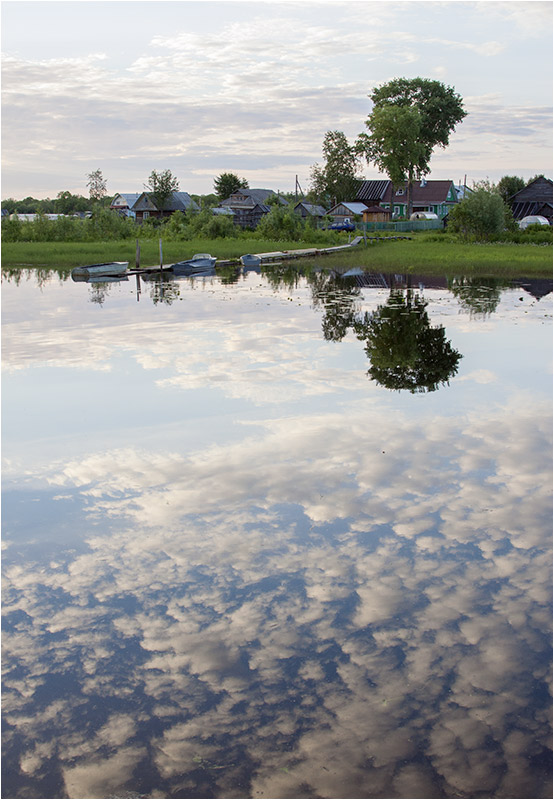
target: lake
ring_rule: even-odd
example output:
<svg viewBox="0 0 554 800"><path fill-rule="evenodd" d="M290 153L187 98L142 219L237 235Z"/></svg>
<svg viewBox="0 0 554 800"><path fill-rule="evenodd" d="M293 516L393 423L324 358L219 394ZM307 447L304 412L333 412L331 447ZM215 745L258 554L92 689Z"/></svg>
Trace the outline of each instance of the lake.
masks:
<svg viewBox="0 0 554 800"><path fill-rule="evenodd" d="M552 280L446 279L339 271L326 259L303 275L288 266L196 278L85 284L46 273L3 273L3 798L551 798L551 762Z"/></svg>

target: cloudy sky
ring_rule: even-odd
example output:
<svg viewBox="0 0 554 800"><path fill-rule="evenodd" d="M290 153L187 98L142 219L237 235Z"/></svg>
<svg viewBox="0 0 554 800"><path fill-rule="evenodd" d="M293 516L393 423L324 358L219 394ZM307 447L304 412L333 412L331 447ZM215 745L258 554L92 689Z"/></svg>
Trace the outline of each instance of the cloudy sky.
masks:
<svg viewBox="0 0 554 800"><path fill-rule="evenodd" d="M551 176L552 35L550 2L456 2L362 2L358 0L269 2L165 0L130 2L4 0L2 4L2 197L54 197L63 189L87 195L87 173L101 168L110 193L141 191L151 171L169 169L178 177L182 191L210 193L216 175L229 170L247 179L251 186L293 192L297 175L302 189L308 190L311 165L321 161L321 146L326 130L343 130L352 142L372 109L368 95L374 87L395 77L425 77L444 81L462 96L469 117L455 130L448 150L434 153L431 178L474 181L516 174L526 178L542 173ZM366 178L380 177L373 165L365 165Z"/></svg>

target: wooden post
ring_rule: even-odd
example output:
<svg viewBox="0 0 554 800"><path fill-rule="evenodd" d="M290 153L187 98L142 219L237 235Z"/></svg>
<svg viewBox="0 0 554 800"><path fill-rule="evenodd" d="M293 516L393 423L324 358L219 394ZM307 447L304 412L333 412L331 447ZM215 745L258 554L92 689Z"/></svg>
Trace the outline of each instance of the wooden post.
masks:
<svg viewBox="0 0 554 800"><path fill-rule="evenodd" d="M163 268L163 261L162 244L162 240L160 237L159 241L159 245L160 263L160 270L164 269Z"/></svg>
<svg viewBox="0 0 554 800"><path fill-rule="evenodd" d="M137 238L136 243L136 260L135 258L136 268L139 269L140 267L140 248L139 241Z"/></svg>

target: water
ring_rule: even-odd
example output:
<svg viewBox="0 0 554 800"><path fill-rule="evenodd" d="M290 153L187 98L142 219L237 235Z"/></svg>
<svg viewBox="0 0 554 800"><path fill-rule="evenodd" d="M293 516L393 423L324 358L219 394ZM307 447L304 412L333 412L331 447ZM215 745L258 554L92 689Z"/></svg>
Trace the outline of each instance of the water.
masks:
<svg viewBox="0 0 554 800"><path fill-rule="evenodd" d="M31 274L17 284L6 271L3 283L3 738L3 798L182 798L551 797L550 760L552 281L479 281L379 275L339 278L326 269L299 277L285 265L270 272L160 282L87 285Z"/></svg>

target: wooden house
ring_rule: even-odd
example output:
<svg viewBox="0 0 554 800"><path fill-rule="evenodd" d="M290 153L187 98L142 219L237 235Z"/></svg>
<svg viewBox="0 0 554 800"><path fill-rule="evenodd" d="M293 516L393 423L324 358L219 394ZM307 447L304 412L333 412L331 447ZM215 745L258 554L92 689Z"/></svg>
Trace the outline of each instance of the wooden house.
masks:
<svg viewBox="0 0 554 800"><path fill-rule="evenodd" d="M412 212L428 212L436 214L441 219L448 213L449 209L459 202L458 194L452 181L448 180L430 180L422 179L415 181L412 185ZM407 182L402 186L395 188L390 180L362 181L356 196L356 201L364 201L369 205L376 204L391 210L392 218L407 215Z"/></svg>
<svg viewBox="0 0 554 800"><path fill-rule="evenodd" d="M334 223L353 222L356 216L362 216L368 206L365 202L349 201L344 201L337 204L328 211L328 215L332 218Z"/></svg>
<svg viewBox="0 0 554 800"><path fill-rule="evenodd" d="M309 218L323 219L327 215L327 211L320 205L309 203L305 201L300 201L294 208L294 212L300 215L304 219Z"/></svg>
<svg viewBox="0 0 554 800"><path fill-rule="evenodd" d="M527 216L542 216L546 218L552 226L553 219L553 181L542 176L534 180L525 187L510 197L508 203L510 206L515 220L520 220Z"/></svg>
<svg viewBox="0 0 554 800"><path fill-rule="evenodd" d="M133 208L138 199L142 195L139 193L119 193L114 196L110 205L110 209L117 212L123 216L130 216L134 218L135 216Z"/></svg>
<svg viewBox="0 0 554 800"><path fill-rule="evenodd" d="M363 222L367 223L382 222L390 222L392 213L389 208L385 208L377 205L372 205L365 209L362 214Z"/></svg>
<svg viewBox="0 0 554 800"><path fill-rule="evenodd" d="M233 214L233 220L236 225L243 228L255 228L258 224L261 218L271 210L271 206L267 203L268 199L277 197L280 204L287 206L288 204L286 200L278 196L273 190L261 189L246 189L239 189L219 204L219 208L227 208L232 210Z"/></svg>
<svg viewBox="0 0 554 800"><path fill-rule="evenodd" d="M179 191L180 192L174 192L164 205L163 209L158 209L156 205L151 192L143 192L138 198L132 208L137 222L141 222L150 217L158 217L158 218L170 216L176 211L180 211L185 214L190 211L200 211L198 204L192 199L188 193Z"/></svg>

